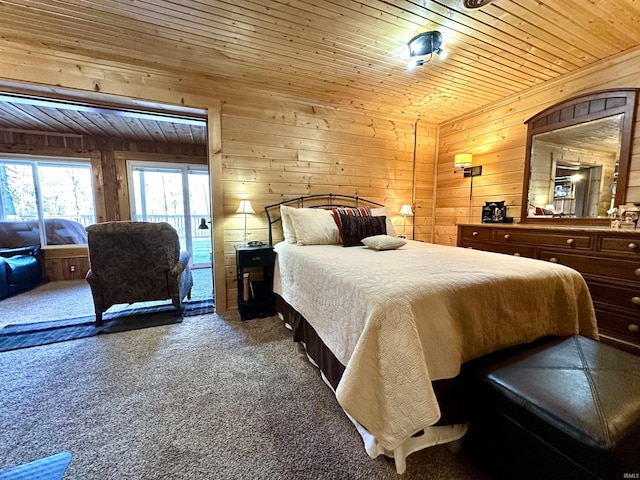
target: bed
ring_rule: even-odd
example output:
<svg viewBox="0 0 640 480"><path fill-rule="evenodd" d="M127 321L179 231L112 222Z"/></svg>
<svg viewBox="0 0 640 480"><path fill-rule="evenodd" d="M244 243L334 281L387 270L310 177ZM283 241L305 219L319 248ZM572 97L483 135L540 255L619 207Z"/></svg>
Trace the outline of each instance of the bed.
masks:
<svg viewBox="0 0 640 480"><path fill-rule="evenodd" d="M457 407L465 393L455 382L464 363L500 349L531 342L542 337L578 334L597 339L598 335L593 307L585 281L577 271L560 265L500 254L399 239L386 233L391 228L384 207L362 199L329 195L329 202L320 201L321 196L303 197L267 207L271 230L278 221L283 222L284 239L274 246L277 256L274 283L278 312L294 332L294 340L304 343L309 357L320 369L326 382L333 388L338 402L362 436L366 452L372 457L384 455L394 458L398 473L405 472L407 455L420 449L460 439L466 433L466 424ZM342 246L353 241L346 233L353 221L340 214L345 232L338 228L338 241L324 214L334 221L335 212L345 207L346 200L353 200L352 206L362 211L369 204L384 220L358 220L358 225L376 223L378 230L362 230L356 234L402 244L394 249L376 250L377 244ZM315 208L331 211L310 213ZM278 210L282 216L271 219Z"/></svg>

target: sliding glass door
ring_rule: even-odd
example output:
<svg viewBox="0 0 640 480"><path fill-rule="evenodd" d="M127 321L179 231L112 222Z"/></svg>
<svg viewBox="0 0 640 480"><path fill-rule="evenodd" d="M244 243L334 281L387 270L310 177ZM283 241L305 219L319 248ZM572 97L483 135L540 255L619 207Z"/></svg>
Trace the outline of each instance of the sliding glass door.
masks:
<svg viewBox="0 0 640 480"><path fill-rule="evenodd" d="M211 251L210 198L209 179L207 167L203 165L191 165L134 161L127 161L131 211L131 218L136 221L167 222L176 227L180 240L181 247L192 253L194 267L212 267Z"/></svg>

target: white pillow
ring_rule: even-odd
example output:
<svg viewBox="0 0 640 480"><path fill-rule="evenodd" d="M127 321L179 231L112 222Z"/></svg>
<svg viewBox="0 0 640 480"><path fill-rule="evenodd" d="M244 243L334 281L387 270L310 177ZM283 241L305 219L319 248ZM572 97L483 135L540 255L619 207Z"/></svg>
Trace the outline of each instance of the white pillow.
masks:
<svg viewBox="0 0 640 480"><path fill-rule="evenodd" d="M393 236L397 236L397 234L393 224L389 215L388 215L386 207L379 208L372 208L371 210L372 216L386 216L386 229L387 235Z"/></svg>
<svg viewBox="0 0 640 480"><path fill-rule="evenodd" d="M291 210L295 209L281 204L280 208L280 212L284 238L285 242L294 244L298 242L295 234L295 230L291 219L289 213Z"/></svg>
<svg viewBox="0 0 640 480"><path fill-rule="evenodd" d="M378 250L389 250L396 249L406 244L406 240L399 238L387 235L377 235L373 236L367 237L361 240L364 245L371 249Z"/></svg>
<svg viewBox="0 0 640 480"><path fill-rule="evenodd" d="M322 209L290 209L289 213L289 217L293 225L298 245L313 245L336 244L341 243L338 227L335 222L331 211Z"/></svg>

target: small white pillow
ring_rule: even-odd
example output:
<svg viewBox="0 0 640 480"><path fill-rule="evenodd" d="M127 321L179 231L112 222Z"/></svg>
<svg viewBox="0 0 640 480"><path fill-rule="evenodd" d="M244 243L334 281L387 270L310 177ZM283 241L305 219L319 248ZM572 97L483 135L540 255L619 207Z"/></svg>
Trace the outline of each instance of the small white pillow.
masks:
<svg viewBox="0 0 640 480"><path fill-rule="evenodd" d="M341 242L338 228L335 222L331 211L322 209L291 209L289 212L289 217L293 224L298 245L315 245L340 244Z"/></svg>
<svg viewBox="0 0 640 480"><path fill-rule="evenodd" d="M389 250L396 249L406 244L406 240L399 238L387 235L377 235L373 236L367 237L361 240L364 245L371 249L378 250Z"/></svg>
<svg viewBox="0 0 640 480"><path fill-rule="evenodd" d="M386 207L379 208L372 208L371 211L372 216L386 216L386 231L387 235L393 236L397 236L397 234L393 224L389 215L388 215Z"/></svg>

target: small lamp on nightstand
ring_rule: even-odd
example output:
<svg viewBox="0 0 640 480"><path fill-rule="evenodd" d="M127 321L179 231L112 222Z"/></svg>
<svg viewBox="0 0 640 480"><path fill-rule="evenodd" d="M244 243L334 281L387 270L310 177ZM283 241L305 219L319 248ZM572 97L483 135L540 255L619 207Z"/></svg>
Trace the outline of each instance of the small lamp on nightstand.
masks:
<svg viewBox="0 0 640 480"><path fill-rule="evenodd" d="M414 215L410 205L408 204L403 204L401 208L399 214L403 216L403 238L406 238L406 218L407 216L412 217Z"/></svg>
<svg viewBox="0 0 640 480"><path fill-rule="evenodd" d="M235 213L244 215L244 233L242 246L246 246L248 244L247 233L247 214L256 214L251 204L250 200L242 199L238 208Z"/></svg>

